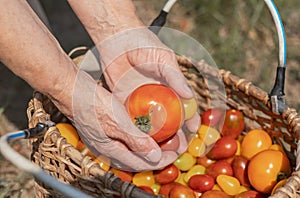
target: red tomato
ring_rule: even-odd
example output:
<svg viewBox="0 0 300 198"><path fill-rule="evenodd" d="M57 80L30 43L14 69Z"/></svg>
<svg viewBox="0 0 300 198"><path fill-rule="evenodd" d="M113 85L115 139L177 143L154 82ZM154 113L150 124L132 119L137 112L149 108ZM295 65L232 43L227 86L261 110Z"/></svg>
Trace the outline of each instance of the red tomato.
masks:
<svg viewBox="0 0 300 198"><path fill-rule="evenodd" d="M161 142L168 139L176 133L181 126L184 119L184 113L183 106L179 97L172 89L164 85L158 84L147 84L139 87L132 92L127 99L126 104L127 110L130 116L135 123L142 131L147 133L157 142Z"/></svg>
<svg viewBox="0 0 300 198"><path fill-rule="evenodd" d="M161 170L158 170L154 172L154 176L157 183L161 184L165 184L170 183L175 181L179 174L179 170L174 164L170 164Z"/></svg>
<svg viewBox="0 0 300 198"><path fill-rule="evenodd" d="M229 136L224 136L226 137L222 137L216 141L215 145L212 148L207 154L207 157L214 160L218 160L228 158L234 156L237 150L237 143L235 139Z"/></svg>
<svg viewBox="0 0 300 198"><path fill-rule="evenodd" d="M208 191L204 193L203 194L201 197L202 198L229 198L230 196L225 193L225 192L217 190L211 190L209 191Z"/></svg>
<svg viewBox="0 0 300 198"><path fill-rule="evenodd" d="M234 109L228 109L226 112L224 123L222 128L221 133L224 136L230 136L234 138L236 138L241 134L244 129L245 123L243 114L239 111Z"/></svg>
<svg viewBox="0 0 300 198"><path fill-rule="evenodd" d="M207 191L212 190L212 189L215 184L215 180L212 176L205 174L199 174L191 177L188 182L189 187L190 187L194 190L202 193Z"/></svg>
<svg viewBox="0 0 300 198"><path fill-rule="evenodd" d="M144 191L154 195L154 192L151 187L147 186L138 186L138 188L142 189Z"/></svg>
<svg viewBox="0 0 300 198"><path fill-rule="evenodd" d="M271 193L273 187L276 185L277 181L277 177L284 174L289 175L291 171L290 166L289 160L288 159L282 152L274 150L269 150L269 149L260 152L253 157L251 159L248 166L248 174L249 180L252 186L259 192L268 194Z"/></svg>
<svg viewBox="0 0 300 198"><path fill-rule="evenodd" d="M202 114L201 119L201 124L203 124L207 126L213 127L217 127L218 128L219 123L222 123L224 119L224 115L226 110L217 107L215 108L211 108L207 110Z"/></svg>
<svg viewBox="0 0 300 198"><path fill-rule="evenodd" d="M218 178L216 177L222 174L223 175L233 176L233 170L231 166L231 164L224 160L219 160L207 167L206 172L207 174L212 176L214 178Z"/></svg>
<svg viewBox="0 0 300 198"><path fill-rule="evenodd" d="M162 142L159 143L159 145L163 152L164 151L177 151L180 145L180 140L178 135L176 133L175 135Z"/></svg>
<svg viewBox="0 0 300 198"><path fill-rule="evenodd" d="M177 185L175 186L170 190L169 197L172 198L196 198L196 197L193 190L187 186L181 185Z"/></svg>

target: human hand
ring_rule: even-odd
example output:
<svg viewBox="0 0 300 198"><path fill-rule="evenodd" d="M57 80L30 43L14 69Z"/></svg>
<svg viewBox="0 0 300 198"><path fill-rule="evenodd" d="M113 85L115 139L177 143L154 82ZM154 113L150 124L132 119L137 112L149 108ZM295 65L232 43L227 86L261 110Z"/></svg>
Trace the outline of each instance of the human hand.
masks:
<svg viewBox="0 0 300 198"><path fill-rule="evenodd" d="M170 86L181 98L190 99L194 97L192 91L188 86L185 78L179 68L176 57L173 51L161 43L157 36L152 33L145 27L122 32L107 39L97 45L97 48L100 52L101 57L102 69L104 75L107 83L112 92L120 101L124 102L130 93L139 86L150 83L161 83ZM193 117L186 121L186 125L190 131L194 132L198 129L200 122L200 117L197 112Z"/></svg>
<svg viewBox="0 0 300 198"><path fill-rule="evenodd" d="M80 137L88 148L96 156L104 155L110 158L112 162L112 166L121 169L129 171L139 171L159 169L173 162L178 156L175 152L168 151L166 152L162 152L155 141L148 135L140 131L133 123L129 117L123 104L122 104L109 92L97 83L86 73L82 71L78 71L77 77L74 85L73 96L73 116L72 120L79 133Z"/></svg>

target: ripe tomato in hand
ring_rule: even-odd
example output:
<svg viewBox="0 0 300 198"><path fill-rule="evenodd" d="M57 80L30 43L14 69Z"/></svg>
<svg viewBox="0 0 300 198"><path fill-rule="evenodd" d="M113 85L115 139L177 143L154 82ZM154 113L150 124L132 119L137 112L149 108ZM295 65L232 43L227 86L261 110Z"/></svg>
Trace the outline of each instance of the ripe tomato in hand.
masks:
<svg viewBox="0 0 300 198"><path fill-rule="evenodd" d="M235 138L236 138L241 134L244 129L245 123L243 114L238 110L234 109L229 109L226 111L224 123L222 128L221 133L224 136L229 136Z"/></svg>
<svg viewBox="0 0 300 198"><path fill-rule="evenodd" d="M135 123L142 131L147 133L157 142L161 142L169 138L175 134L181 126L184 119L184 113L183 106L181 100L177 94L170 88L164 85L160 84L147 84L139 87L132 92L127 99L126 104L127 110L130 116Z"/></svg>
<svg viewBox="0 0 300 198"><path fill-rule="evenodd" d="M288 159L282 152L268 149L268 150L261 151L261 152L257 154L252 158L251 159L248 166L248 174L249 180L252 186L259 192L268 194L271 193L272 189L276 184L278 175L284 175L288 176L291 172L289 160Z"/></svg>

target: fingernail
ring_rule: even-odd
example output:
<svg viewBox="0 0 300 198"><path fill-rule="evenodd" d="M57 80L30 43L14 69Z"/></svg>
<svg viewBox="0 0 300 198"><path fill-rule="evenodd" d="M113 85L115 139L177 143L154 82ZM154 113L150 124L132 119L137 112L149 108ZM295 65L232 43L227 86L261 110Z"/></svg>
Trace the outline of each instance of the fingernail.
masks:
<svg viewBox="0 0 300 198"><path fill-rule="evenodd" d="M146 160L153 162L158 162L161 158L161 150L157 149L153 150L151 150L145 157Z"/></svg>

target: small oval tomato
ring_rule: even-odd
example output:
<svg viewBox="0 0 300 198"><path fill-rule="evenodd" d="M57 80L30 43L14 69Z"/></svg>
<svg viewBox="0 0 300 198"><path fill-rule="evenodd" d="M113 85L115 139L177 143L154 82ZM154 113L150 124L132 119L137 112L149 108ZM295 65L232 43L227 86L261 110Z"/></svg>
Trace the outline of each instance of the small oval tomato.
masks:
<svg viewBox="0 0 300 198"><path fill-rule="evenodd" d="M291 171L290 166L289 160L288 159L282 152L268 149L268 150L261 151L261 152L257 154L252 158L251 159L248 166L248 175L250 183L257 191L268 194L271 193L272 189L275 185L277 180L278 175L289 175Z"/></svg>
<svg viewBox="0 0 300 198"><path fill-rule="evenodd" d="M215 144L212 148L207 154L207 157L214 160L218 160L232 157L236 153L238 146L237 148L237 143L235 139L229 136L224 136L217 140Z"/></svg>
<svg viewBox="0 0 300 198"><path fill-rule="evenodd" d="M174 198L196 198L193 190L187 186L181 185L176 185L172 188L171 189L169 195L169 197Z"/></svg>
<svg viewBox="0 0 300 198"><path fill-rule="evenodd" d="M210 159L205 155L206 156L198 157L197 160L197 164L204 166L206 168L217 161Z"/></svg>
<svg viewBox="0 0 300 198"><path fill-rule="evenodd" d="M188 170L192 167L193 167L196 162L196 158L189 153L187 152L186 152L182 154L176 159L177 160L173 163L182 171L186 171Z"/></svg>
<svg viewBox="0 0 300 198"><path fill-rule="evenodd" d="M206 168L204 166L200 165L194 165L194 166L190 168L187 172L184 177L184 180L187 184L189 180L192 176L200 174L204 174L206 170Z"/></svg>
<svg viewBox="0 0 300 198"><path fill-rule="evenodd" d="M159 145L162 151L175 151L175 153L178 149L180 145L180 139L178 135L176 133L175 135L162 142L159 143Z"/></svg>
<svg viewBox="0 0 300 198"><path fill-rule="evenodd" d="M199 136L199 138L203 140L204 143L208 146L212 145L214 143L221 137L219 131L216 129L212 127L211 127L201 124L201 125L197 132Z"/></svg>
<svg viewBox="0 0 300 198"><path fill-rule="evenodd" d="M154 179L153 171L147 171L143 172L135 173L132 179L132 183L136 185L137 186L147 186L151 187L155 182L155 177Z"/></svg>
<svg viewBox="0 0 300 198"><path fill-rule="evenodd" d="M184 119L184 112L182 104L180 99L178 95L171 88L161 84L147 84L139 87L132 92L127 98L126 103L127 110L131 118L135 123L142 131L147 133L157 142L161 142L169 138L175 134L181 126Z"/></svg>
<svg viewBox="0 0 300 198"><path fill-rule="evenodd" d="M271 138L268 133L261 129L254 129L250 131L245 135L241 144L241 155L249 159L261 151L268 149L272 145L272 141Z"/></svg>
<svg viewBox="0 0 300 198"><path fill-rule="evenodd" d="M233 170L231 164L224 160L219 160L207 167L206 172L208 174L215 178L218 176L222 174L223 175L233 176Z"/></svg>
<svg viewBox="0 0 300 198"><path fill-rule="evenodd" d="M236 138L241 134L244 129L245 123L243 114L239 110L233 109L229 109L226 111L225 118L221 132L222 135L225 136L229 136L235 138Z"/></svg>
<svg viewBox="0 0 300 198"><path fill-rule="evenodd" d="M195 137L193 137L188 146L188 152L194 156L197 157L203 156L204 155L206 150L206 146L203 141L202 139Z"/></svg>
<svg viewBox="0 0 300 198"><path fill-rule="evenodd" d="M211 191L207 191L201 195L201 198L229 198L231 197L224 192L219 190L209 190Z"/></svg>
<svg viewBox="0 0 300 198"><path fill-rule="evenodd" d="M193 99L181 99L184 109L185 115L185 120L187 120L191 118L197 111L198 106L196 101L195 98L191 98Z"/></svg>
<svg viewBox="0 0 300 198"><path fill-rule="evenodd" d="M57 123L56 126L60 133L65 139L66 137L67 142L77 149L79 141L79 136L76 130L71 124L65 123Z"/></svg>
<svg viewBox="0 0 300 198"><path fill-rule="evenodd" d="M216 108L211 108L204 111L201 117L201 123L207 126L214 127L218 128L221 123L223 122L225 113L227 111L224 109L220 109L222 108L214 107Z"/></svg>
<svg viewBox="0 0 300 198"><path fill-rule="evenodd" d="M221 189L227 194L232 196L238 194L240 189L240 184L237 178L231 176L225 175L219 175L216 179L217 182Z"/></svg>
<svg viewBox="0 0 300 198"><path fill-rule="evenodd" d="M194 190L202 193L207 191L212 190L212 189L215 184L215 179L211 176L206 174L202 174L200 175L195 175L190 178L188 182L189 187L190 187Z"/></svg>
<svg viewBox="0 0 300 198"><path fill-rule="evenodd" d="M171 164L162 169L154 171L154 173L155 181L161 184L171 183L171 182L175 181L179 174L179 169L173 164Z"/></svg>

